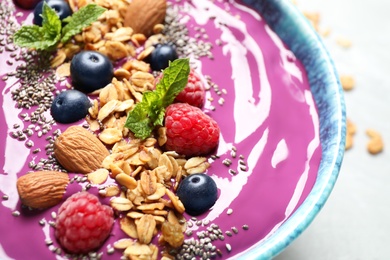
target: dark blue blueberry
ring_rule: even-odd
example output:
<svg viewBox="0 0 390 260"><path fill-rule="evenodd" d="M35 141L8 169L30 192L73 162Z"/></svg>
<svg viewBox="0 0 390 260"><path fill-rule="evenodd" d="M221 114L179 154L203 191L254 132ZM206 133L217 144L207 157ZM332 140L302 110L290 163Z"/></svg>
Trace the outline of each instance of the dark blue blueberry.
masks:
<svg viewBox="0 0 390 260"><path fill-rule="evenodd" d="M149 58L149 60L151 67L153 71L160 71L168 67L169 65L169 61L173 61L179 58L177 54L176 49L173 45L169 44L160 44L162 45L157 45L155 49L152 52Z"/></svg>
<svg viewBox="0 0 390 260"><path fill-rule="evenodd" d="M199 215L205 212L211 208L215 203L217 199L218 195L218 190L216 184L213 179L209 176L205 174L192 174L182 180L178 187L177 192L177 196L179 197L185 208L187 213L194 216Z"/></svg>
<svg viewBox="0 0 390 260"><path fill-rule="evenodd" d="M83 118L88 114L88 110L91 105L89 98L83 93L77 90L69 90L61 92L59 95L57 95L52 103L51 110L51 114L55 121L66 124L67 123L72 123L77 121Z"/></svg>
<svg viewBox="0 0 390 260"><path fill-rule="evenodd" d="M70 68L71 74L72 83L74 87L86 93L89 93L104 87L112 81L114 70L113 65L107 56L95 51L82 51L73 57Z"/></svg>
<svg viewBox="0 0 390 260"><path fill-rule="evenodd" d="M47 0L46 2L48 6L49 6L55 10L59 16L60 20L62 20L67 17L71 15L72 15L72 11L67 1L63 0ZM43 2L45 1L40 1L36 6L34 10L34 15L33 22L35 25L42 26L42 16L41 16L43 9Z"/></svg>

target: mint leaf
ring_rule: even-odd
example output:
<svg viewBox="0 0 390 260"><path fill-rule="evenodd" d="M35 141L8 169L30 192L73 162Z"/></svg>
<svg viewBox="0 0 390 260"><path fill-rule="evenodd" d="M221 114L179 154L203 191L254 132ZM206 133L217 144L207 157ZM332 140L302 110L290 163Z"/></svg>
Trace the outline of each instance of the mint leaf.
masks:
<svg viewBox="0 0 390 260"><path fill-rule="evenodd" d="M150 135L153 129L152 125L151 124L151 120L148 116L147 109L148 111L148 104L143 102L139 103L135 106L135 107L130 113L125 124L126 127L130 128L132 132L136 134L136 137L140 138L145 139Z"/></svg>
<svg viewBox="0 0 390 260"><path fill-rule="evenodd" d="M71 37L81 32L83 28L84 28L90 25L95 21L96 21L98 17L106 11L106 9L102 7L95 4L89 4L83 7L73 14L70 18L66 19L67 24L63 27L62 32L62 37L61 42L64 43L68 41Z"/></svg>
<svg viewBox="0 0 390 260"><path fill-rule="evenodd" d="M162 126L165 114L165 108L173 102L175 98L185 87L188 81L188 77L190 70L189 59L178 59L170 63L169 67L163 71L163 77L157 85L155 91L144 93L143 97L141 102L137 104L133 110L129 114L126 121L125 126L131 130L137 138L145 139L150 136L150 135L156 126Z"/></svg>
<svg viewBox="0 0 390 260"><path fill-rule="evenodd" d="M37 50L44 50L53 49L57 44L60 38L61 26L61 22L56 12L48 6L45 1L43 6L42 17L43 18L42 27L35 25L27 26L23 26L14 34L13 39L15 44L21 47L33 48Z"/></svg>
<svg viewBox="0 0 390 260"><path fill-rule="evenodd" d="M162 98L162 104L165 108L172 103L177 95L183 90L183 84L186 85L188 80L189 68L188 61L183 59L181 60L176 60L174 66L170 66L164 70L164 76L161 80L156 87L156 89L159 93Z"/></svg>
<svg viewBox="0 0 390 260"><path fill-rule="evenodd" d="M53 45L53 41L47 40L45 36L45 32L41 27L34 25L30 26L24 26L15 33L13 37L13 40L15 44L21 47L32 48L39 50L44 50Z"/></svg>
<svg viewBox="0 0 390 260"><path fill-rule="evenodd" d="M53 40L53 42L59 40L62 26L61 21L56 11L50 7L48 6L46 2L45 1L43 5L42 18L42 27L45 32L46 37Z"/></svg>

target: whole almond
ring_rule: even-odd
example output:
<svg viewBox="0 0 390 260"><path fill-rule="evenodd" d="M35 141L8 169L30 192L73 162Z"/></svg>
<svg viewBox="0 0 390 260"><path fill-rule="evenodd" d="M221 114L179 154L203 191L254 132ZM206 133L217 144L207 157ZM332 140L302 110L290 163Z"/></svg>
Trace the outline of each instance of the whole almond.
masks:
<svg viewBox="0 0 390 260"><path fill-rule="evenodd" d="M67 170L71 172L87 174L97 170L97 169L101 168L103 160L109 155L109 152L102 142L97 137L87 130L80 126L71 126L57 138L54 144L54 155L58 162Z"/></svg>
<svg viewBox="0 0 390 260"><path fill-rule="evenodd" d="M29 173L18 178L17 183L17 188L19 196L23 204L29 207L33 208L42 209L51 207L57 205L61 201L66 190L69 180L68 174L62 172L52 171L39 171L37 172Z"/></svg>
<svg viewBox="0 0 390 260"><path fill-rule="evenodd" d="M153 32L153 27L157 24L163 23L165 18L166 14L167 5L166 0L133 0L127 9L124 22L124 25L130 27L134 30L134 33L140 33L146 36L150 36Z"/></svg>

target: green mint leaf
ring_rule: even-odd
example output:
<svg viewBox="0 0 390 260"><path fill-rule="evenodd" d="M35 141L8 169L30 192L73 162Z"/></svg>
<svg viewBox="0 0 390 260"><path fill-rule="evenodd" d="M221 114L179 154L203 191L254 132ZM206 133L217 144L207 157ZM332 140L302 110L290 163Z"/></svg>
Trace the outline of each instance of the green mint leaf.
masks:
<svg viewBox="0 0 390 260"><path fill-rule="evenodd" d="M46 2L45 1L43 5L42 16L42 27L45 32L45 34L48 39L53 39L51 40L59 42L58 41L60 37L61 31L62 26L61 21L56 11L50 7L48 6Z"/></svg>
<svg viewBox="0 0 390 260"><path fill-rule="evenodd" d="M165 108L163 108L159 110L159 114L158 112L155 118L154 125L155 126L162 126L163 124L164 119L165 115Z"/></svg>
<svg viewBox="0 0 390 260"><path fill-rule="evenodd" d="M43 20L42 27L36 25L26 26L22 26L13 36L13 40L15 44L21 47L33 48L37 50L49 50L54 48L57 44L60 38L61 26L61 22L58 16L59 15L44 2L43 8L42 15Z"/></svg>
<svg viewBox="0 0 390 260"><path fill-rule="evenodd" d="M150 135L153 130L153 127L152 127L150 118L148 116L148 104L145 102L139 102L135 107L130 113L125 124L126 127L130 129L134 133L137 138L145 139Z"/></svg>
<svg viewBox="0 0 390 260"><path fill-rule="evenodd" d="M95 21L96 21L98 17L106 11L106 9L102 7L95 4L89 4L81 8L70 17L66 19L67 24L63 27L62 31L62 35L61 42L64 43L68 41L72 37L82 31L82 29L90 25Z"/></svg>
<svg viewBox="0 0 390 260"><path fill-rule="evenodd" d="M21 47L32 48L39 50L44 50L53 45L53 41L48 41L45 36L45 32L41 27L34 25L30 26L24 26L17 31L13 36L13 40L15 44Z"/></svg>
<svg viewBox="0 0 390 260"><path fill-rule="evenodd" d="M164 76L157 85L156 89L159 93L162 100L162 104L165 108L172 103L177 95L181 92L187 83L190 70L189 65L189 61L186 59L177 59L171 63L169 67L164 70Z"/></svg>
<svg viewBox="0 0 390 260"><path fill-rule="evenodd" d="M129 114L126 121L125 126L131 130L137 138L145 139L150 136L150 135L156 126L162 126L165 114L165 108L173 102L175 98L185 87L188 81L188 77L190 70L189 59L178 59L170 63L169 67L163 71L163 76L159 83L156 86L156 90L144 93L142 99Z"/></svg>

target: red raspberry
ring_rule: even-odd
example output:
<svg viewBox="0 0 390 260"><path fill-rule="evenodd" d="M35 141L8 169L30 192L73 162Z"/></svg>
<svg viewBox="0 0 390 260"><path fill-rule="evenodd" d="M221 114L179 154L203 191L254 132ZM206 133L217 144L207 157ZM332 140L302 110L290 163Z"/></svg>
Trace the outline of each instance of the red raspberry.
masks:
<svg viewBox="0 0 390 260"><path fill-rule="evenodd" d="M219 126L217 124L212 118L207 115L200 109L185 103L174 103L167 107L165 115L165 123L167 139L165 146L166 150L173 150L180 154L188 156L204 155L210 153L218 145L220 132Z"/></svg>
<svg viewBox="0 0 390 260"><path fill-rule="evenodd" d="M203 105L205 100L205 88L203 83L198 73L195 72L195 70L191 69L188 78L188 82L186 86L183 91L180 92L175 99L175 102L187 103L193 106L200 107L200 109Z"/></svg>
<svg viewBox="0 0 390 260"><path fill-rule="evenodd" d="M56 222L55 236L64 249L71 253L87 253L101 246L102 244L110 234L114 221L112 208L101 204L98 198L94 195L87 192L81 192L74 194L63 203L59 209Z"/></svg>

